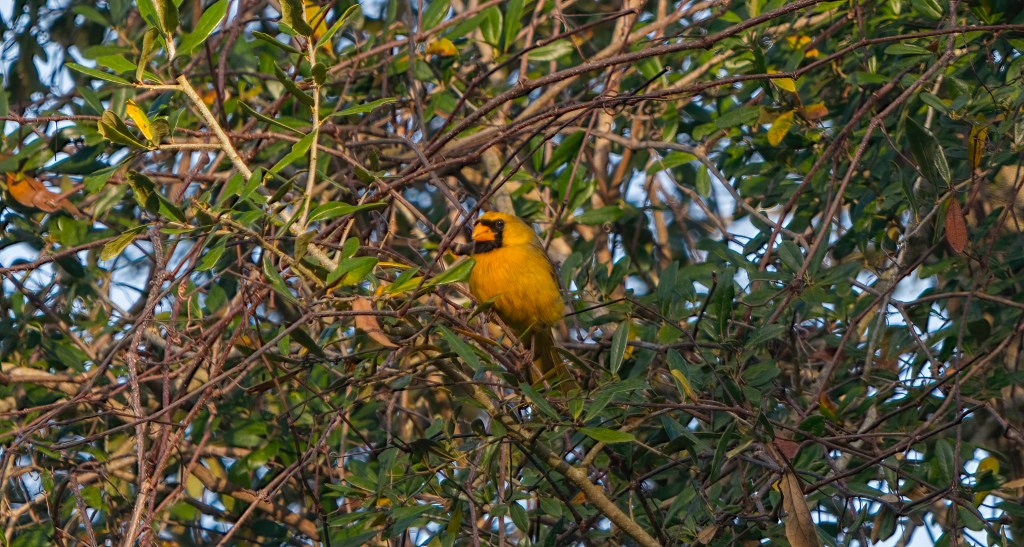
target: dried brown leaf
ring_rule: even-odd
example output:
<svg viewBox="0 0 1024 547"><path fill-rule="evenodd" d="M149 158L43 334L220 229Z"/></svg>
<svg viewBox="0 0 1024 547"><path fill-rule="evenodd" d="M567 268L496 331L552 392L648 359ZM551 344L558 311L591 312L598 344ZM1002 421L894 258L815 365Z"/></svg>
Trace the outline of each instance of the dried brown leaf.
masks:
<svg viewBox="0 0 1024 547"><path fill-rule="evenodd" d="M355 317L355 324L358 329L364 332L373 340L386 347L395 348L399 347L389 339L381 329L376 316L369 313L357 314ZM362 312L372 312L373 308L372 303L368 299L361 297L356 297L352 304L353 311Z"/></svg>
<svg viewBox="0 0 1024 547"><path fill-rule="evenodd" d="M945 222L945 237L947 242L954 251L962 254L966 247L968 242L968 237L966 224L963 212L957 199L952 198L946 213Z"/></svg>
<svg viewBox="0 0 1024 547"><path fill-rule="evenodd" d="M786 536L793 547L821 547L815 527L811 518L810 510L805 499L797 476L792 471L785 471L779 485L783 498L783 507L786 514L784 518Z"/></svg>

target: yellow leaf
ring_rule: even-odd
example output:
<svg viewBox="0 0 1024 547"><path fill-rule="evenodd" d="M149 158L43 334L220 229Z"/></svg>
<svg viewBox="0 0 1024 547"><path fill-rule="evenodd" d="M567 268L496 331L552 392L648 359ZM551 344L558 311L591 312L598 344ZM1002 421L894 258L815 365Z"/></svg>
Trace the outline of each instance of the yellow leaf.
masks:
<svg viewBox="0 0 1024 547"><path fill-rule="evenodd" d="M325 9L315 2L307 1L304 7L305 18L314 29L313 36L317 41L328 29L326 23L329 8L330 4L326 6L328 9Z"/></svg>
<svg viewBox="0 0 1024 547"><path fill-rule="evenodd" d="M126 106L126 112L149 142L154 142L153 133L150 122L146 114L133 100L129 99Z"/></svg>
<svg viewBox="0 0 1024 547"><path fill-rule="evenodd" d="M794 115L793 111L789 111L776 118L768 132L768 141L773 146L779 145L793 124Z"/></svg>
<svg viewBox="0 0 1024 547"><path fill-rule="evenodd" d="M442 38L432 41L425 50L426 55L435 55L443 57L449 57L458 55L458 50L454 44L447 38Z"/></svg>
<svg viewBox="0 0 1024 547"><path fill-rule="evenodd" d="M816 58L820 56L820 51L815 48L813 48L806 51L805 52L804 56L807 58Z"/></svg>
<svg viewBox="0 0 1024 547"><path fill-rule="evenodd" d="M977 170L981 167L981 164L987 139L988 127L981 125L976 125L972 127L968 140L968 157L972 171Z"/></svg>
<svg viewBox="0 0 1024 547"><path fill-rule="evenodd" d="M697 399L696 393L694 392L690 383L686 377L680 370L672 369L670 373L680 385L687 399L692 401Z"/></svg>
<svg viewBox="0 0 1024 547"><path fill-rule="evenodd" d="M796 86L795 81L791 78L776 78L771 81L779 88L792 93L796 93ZM768 73L771 74L779 74L780 72L776 70L769 70Z"/></svg>

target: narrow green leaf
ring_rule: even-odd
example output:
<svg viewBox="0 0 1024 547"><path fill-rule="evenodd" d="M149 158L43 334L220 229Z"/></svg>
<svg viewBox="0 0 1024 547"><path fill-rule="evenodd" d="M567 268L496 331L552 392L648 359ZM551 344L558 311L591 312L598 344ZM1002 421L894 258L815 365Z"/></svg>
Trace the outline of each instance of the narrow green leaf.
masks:
<svg viewBox="0 0 1024 547"><path fill-rule="evenodd" d="M551 418L556 420L560 419L558 412L544 397L531 386L525 383L520 385L519 388L534 405L537 410Z"/></svg>
<svg viewBox="0 0 1024 547"><path fill-rule="evenodd" d="M300 136L304 136L304 134L298 130L258 112L243 101L239 101L238 104L241 109L247 114L255 117L261 121L268 124L290 132Z"/></svg>
<svg viewBox="0 0 1024 547"><path fill-rule="evenodd" d="M183 56L190 55L193 50L203 43L226 16L228 7L228 0L219 0L204 11L192 32L184 36L179 44L176 52L176 56Z"/></svg>
<svg viewBox="0 0 1024 547"><path fill-rule="evenodd" d="M355 13L357 10L362 9L360 5L357 3L349 7L324 35L316 42L316 49L320 49L323 45L328 44L330 40Z"/></svg>
<svg viewBox="0 0 1024 547"><path fill-rule="evenodd" d="M299 88L297 84L289 78L282 68L275 63L274 68L275 75L280 82L284 85L291 95L311 109L315 103L313 97L308 94L300 88Z"/></svg>
<svg viewBox="0 0 1024 547"><path fill-rule="evenodd" d="M577 431L597 441L609 444L631 442L635 440L635 436L629 433L612 429L596 427L581 427Z"/></svg>
<svg viewBox="0 0 1024 547"><path fill-rule="evenodd" d="M116 238L105 244L102 248L100 254L100 260L109 260L114 258L121 254L136 238L138 235L148 227L145 225L133 228L125 232Z"/></svg>
<svg viewBox="0 0 1024 547"><path fill-rule="evenodd" d="M149 28L145 34L143 40L143 45L136 69L135 78L137 81L142 82L145 74L147 64L156 50L158 43L159 31L154 28Z"/></svg>
<svg viewBox="0 0 1024 547"><path fill-rule="evenodd" d="M710 196L712 183L709 171L705 166L698 166L695 184L696 191L699 195L706 198Z"/></svg>
<svg viewBox="0 0 1024 547"><path fill-rule="evenodd" d="M451 0L432 0L422 14L422 26L421 30L430 30L441 22L447 14L450 8Z"/></svg>
<svg viewBox="0 0 1024 547"><path fill-rule="evenodd" d="M920 46L904 43L899 43L888 46L883 52L888 55L930 55L933 53Z"/></svg>
<svg viewBox="0 0 1024 547"><path fill-rule="evenodd" d="M610 205L590 210L574 216L573 220L578 223L588 225L600 225L609 222L615 222L625 214L621 206Z"/></svg>
<svg viewBox="0 0 1024 547"><path fill-rule="evenodd" d="M613 376L617 374L623 362L629 336L631 322L629 320L621 322L612 337L609 362L609 370Z"/></svg>
<svg viewBox="0 0 1024 547"><path fill-rule="evenodd" d="M945 155L933 133L919 124L915 120L907 118L907 137L910 142L911 152L924 178L936 188L948 188L951 180L950 170Z"/></svg>
<svg viewBox="0 0 1024 547"><path fill-rule="evenodd" d="M474 348L444 326L437 326L438 329L442 336L447 342L453 351L468 365L475 371L480 370L483 366L481 361Z"/></svg>
<svg viewBox="0 0 1024 547"><path fill-rule="evenodd" d="M264 251L263 262L263 270L265 278L274 290L282 297L289 302L295 304L299 303L298 299L291 292L283 278L274 266L270 258L270 252Z"/></svg>
<svg viewBox="0 0 1024 547"><path fill-rule="evenodd" d="M381 106L399 101L397 97L389 97L380 99L345 109L333 115L337 117L365 113L370 112Z"/></svg>
<svg viewBox="0 0 1024 547"><path fill-rule="evenodd" d="M502 25L502 16L501 12L496 6L492 6L483 12L483 18L480 25L481 32L485 41L489 44L495 47L500 47L499 41Z"/></svg>
<svg viewBox="0 0 1024 547"><path fill-rule="evenodd" d="M279 41L270 35L259 31L254 31L253 36L274 46L290 54L296 54L301 55L302 53L300 50L283 43Z"/></svg>
<svg viewBox="0 0 1024 547"><path fill-rule="evenodd" d="M528 56L531 61L539 61L543 62L557 60L575 51L575 49L567 39L561 39L544 46L539 47L529 51Z"/></svg>
<svg viewBox="0 0 1024 547"><path fill-rule="evenodd" d="M152 0L139 0L136 2L140 14L150 27L156 29L159 27L160 23L157 12Z"/></svg>
<svg viewBox="0 0 1024 547"><path fill-rule="evenodd" d="M524 4L524 0L511 0L507 3L505 14L503 19L504 23L502 37L501 50L507 52L511 48L521 27L521 20Z"/></svg>
<svg viewBox="0 0 1024 547"><path fill-rule="evenodd" d="M475 260L471 258L467 258L454 265L428 281L425 285L427 287L434 287L464 281L468 278L475 264Z"/></svg>
<svg viewBox="0 0 1024 547"><path fill-rule="evenodd" d="M179 25L178 8L173 0L155 0L154 6L156 10L161 28L168 35L172 35Z"/></svg>
<svg viewBox="0 0 1024 547"><path fill-rule="evenodd" d="M280 0L279 2L282 16L280 21L302 36L309 37L313 35L314 31L305 19L305 14L302 0Z"/></svg>
<svg viewBox="0 0 1024 547"><path fill-rule="evenodd" d="M770 324L761 327L753 331L746 340L746 346L751 349L756 349L766 342L780 338L787 329L786 325Z"/></svg>
<svg viewBox="0 0 1024 547"><path fill-rule="evenodd" d="M310 133L294 144L290 152L279 161L270 169L270 173L277 173L287 166L304 157L307 153L317 133Z"/></svg>
<svg viewBox="0 0 1024 547"><path fill-rule="evenodd" d="M122 85L130 86L131 82L123 78L97 69L86 67L77 63L69 62L64 65L69 68L95 78Z"/></svg>
<svg viewBox="0 0 1024 547"><path fill-rule="evenodd" d="M213 269L224 253L226 249L226 239L221 239L208 248L205 253L199 261L196 267L196 271L207 271Z"/></svg>
<svg viewBox="0 0 1024 547"><path fill-rule="evenodd" d="M382 208L388 205L383 202L374 202L354 205L341 202L331 201L318 206L310 213L308 221L313 222L324 220L328 220L348 215L362 211Z"/></svg>

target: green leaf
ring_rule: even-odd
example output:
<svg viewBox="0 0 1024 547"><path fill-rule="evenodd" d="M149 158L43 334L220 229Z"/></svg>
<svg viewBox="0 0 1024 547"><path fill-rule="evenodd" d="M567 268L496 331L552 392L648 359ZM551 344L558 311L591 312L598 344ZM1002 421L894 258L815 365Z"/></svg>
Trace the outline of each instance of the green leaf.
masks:
<svg viewBox="0 0 1024 547"><path fill-rule="evenodd" d="M621 322L612 337L609 361L609 371L613 376L617 374L623 362L630 331L631 322L628 320Z"/></svg>
<svg viewBox="0 0 1024 547"><path fill-rule="evenodd" d="M484 39L487 43L495 47L500 46L499 41L502 25L502 16L501 12L495 5L483 11L483 18L481 22L480 29Z"/></svg>
<svg viewBox="0 0 1024 547"><path fill-rule="evenodd" d="M758 107L750 106L739 106L731 109L724 113L714 121L716 125L720 130L737 126L748 125L755 121L759 117L760 111Z"/></svg>
<svg viewBox="0 0 1024 547"><path fill-rule="evenodd" d="M84 188L89 193L95 193L104 187L113 174L122 166L120 165L115 165L96 171L91 175L85 177L84 182Z"/></svg>
<svg viewBox="0 0 1024 547"><path fill-rule="evenodd" d="M605 206L600 208L587 211L573 217L573 220L578 223L588 225L600 225L609 222L614 222L621 218L624 214L623 208L616 206Z"/></svg>
<svg viewBox="0 0 1024 547"><path fill-rule="evenodd" d="M315 47L319 49L329 42L330 40L355 13L356 11L361 9L360 5L357 3L349 7L324 35L318 40Z"/></svg>
<svg viewBox="0 0 1024 547"><path fill-rule="evenodd" d="M326 281L328 286L334 286L336 282L340 279L339 286L346 286L361 282L371 272L378 262L376 257L355 257L342 260L337 268L329 274Z"/></svg>
<svg viewBox="0 0 1024 547"><path fill-rule="evenodd" d="M122 85L130 86L131 82L123 78L97 69L86 67L77 63L72 62L68 62L64 65L69 68L95 78Z"/></svg>
<svg viewBox="0 0 1024 547"><path fill-rule="evenodd" d="M270 169L270 173L276 174L289 165L296 161L305 157L314 140L316 133L312 132L293 144L290 151Z"/></svg>
<svg viewBox="0 0 1024 547"><path fill-rule="evenodd" d="M479 371L483 366L475 349L444 326L437 326L438 330L451 348L461 359L475 371Z"/></svg>
<svg viewBox="0 0 1024 547"><path fill-rule="evenodd" d="M142 82L145 74L147 64L152 57L158 45L159 31L154 28L149 28L145 34L143 40L143 44L136 70L135 77L137 81Z"/></svg>
<svg viewBox="0 0 1024 547"><path fill-rule="evenodd" d="M237 105L247 114L257 118L261 121L268 124L290 132L299 136L304 136L304 134L298 130L287 125L279 121L273 119L256 111L246 103L240 100Z"/></svg>
<svg viewBox="0 0 1024 547"><path fill-rule="evenodd" d="M285 87L291 95L308 107L312 108L315 105L314 98L298 87L296 83L290 79L281 67L276 63L274 63L274 72L276 77Z"/></svg>
<svg viewBox="0 0 1024 547"><path fill-rule="evenodd" d="M432 0L422 14L422 27L420 31L429 30L441 23L448 12L450 8L451 0Z"/></svg>
<svg viewBox="0 0 1024 547"><path fill-rule="evenodd" d="M438 275L429 280L424 287L434 287L464 281L468 278L475 264L475 260L471 258L467 258L457 263Z"/></svg>
<svg viewBox="0 0 1024 547"><path fill-rule="evenodd" d="M228 7L228 0L219 0L204 11L192 32L184 36L177 48L176 53L176 57L190 55L194 49L203 43L226 16Z"/></svg>
<svg viewBox="0 0 1024 547"><path fill-rule="evenodd" d="M198 262L196 267L196 271L207 271L212 270L223 255L226 250L226 239L221 239L208 248L205 253Z"/></svg>
<svg viewBox="0 0 1024 547"><path fill-rule="evenodd" d="M943 6L936 0L912 0L912 5L916 11L929 18L937 20L943 18Z"/></svg>
<svg viewBox="0 0 1024 547"><path fill-rule="evenodd" d="M264 276L276 293L292 304L299 304L298 299L292 294L285 281L275 267L270 258L270 253L264 250L263 263L262 261Z"/></svg>
<svg viewBox="0 0 1024 547"><path fill-rule="evenodd" d="M168 35L173 34L179 25L178 8L173 0L155 0L154 6L156 10L161 29Z"/></svg>
<svg viewBox="0 0 1024 547"><path fill-rule="evenodd" d="M906 128L912 154L924 178L936 188L949 188L951 180L950 169L944 153L932 132L922 126L912 119L908 118Z"/></svg>
<svg viewBox="0 0 1024 547"><path fill-rule="evenodd" d="M538 392L531 386L525 383L518 385L520 389L533 404L536 409L542 413L553 419L558 420L560 419L558 411Z"/></svg>
<svg viewBox="0 0 1024 547"><path fill-rule="evenodd" d="M144 143L137 139L125 123L117 114L109 110L104 111L98 124L98 132L105 138L111 142L141 148L148 148Z"/></svg>
<svg viewBox="0 0 1024 547"><path fill-rule="evenodd" d="M130 229L116 238L105 244L102 248L100 254L100 260L109 260L114 258L121 254L136 238L138 234L145 230L148 226L144 225Z"/></svg>
<svg viewBox="0 0 1024 547"><path fill-rule="evenodd" d="M383 208L388 204L384 202L373 202L355 205L335 201L331 201L320 205L313 209L309 215L308 222L314 222L332 219L349 215L357 212Z"/></svg>
<svg viewBox="0 0 1024 547"><path fill-rule="evenodd" d="M347 108L333 115L337 117L358 114L367 113L372 111L381 106L399 101L397 97L389 97L387 98L378 99L367 103Z"/></svg>
<svg viewBox="0 0 1024 547"><path fill-rule="evenodd" d="M577 431L597 441L608 444L631 442L635 440L635 436L630 433L607 428L591 427L581 427Z"/></svg>
<svg viewBox="0 0 1024 547"><path fill-rule="evenodd" d="M904 43L898 43L888 46L883 52L888 55L930 55L933 53L920 46Z"/></svg>
<svg viewBox="0 0 1024 547"><path fill-rule="evenodd" d="M746 347L752 349L758 349L763 344L768 341L780 338L787 329L786 325L773 324L763 326L757 329L750 334L745 343Z"/></svg>
<svg viewBox="0 0 1024 547"><path fill-rule="evenodd" d="M139 0L136 2L139 12L142 17L152 28L156 29L160 24L156 9L153 3L153 0Z"/></svg>
<svg viewBox="0 0 1024 547"><path fill-rule="evenodd" d="M282 16L280 21L299 34L306 37L310 37L314 34L314 30L305 19L305 12L302 0L280 0L279 2Z"/></svg>
<svg viewBox="0 0 1024 547"><path fill-rule="evenodd" d="M278 48L289 54L301 55L303 53L298 49L290 46L279 41L271 35L258 31L253 31L253 36Z"/></svg>
<svg viewBox="0 0 1024 547"><path fill-rule="evenodd" d="M695 189L699 195L706 198L710 196L712 183L709 171L706 167L700 166L697 170L697 174L695 182Z"/></svg>
<svg viewBox="0 0 1024 547"><path fill-rule="evenodd" d="M521 20L524 4L524 0L511 0L507 2L504 18L504 24L501 47L502 51L508 52L515 40L518 33L521 28Z"/></svg>
<svg viewBox="0 0 1024 547"><path fill-rule="evenodd" d="M566 39L561 39L546 45L536 48L528 52L528 56L531 61L537 61L544 62L557 60L575 51L574 47L570 41Z"/></svg>

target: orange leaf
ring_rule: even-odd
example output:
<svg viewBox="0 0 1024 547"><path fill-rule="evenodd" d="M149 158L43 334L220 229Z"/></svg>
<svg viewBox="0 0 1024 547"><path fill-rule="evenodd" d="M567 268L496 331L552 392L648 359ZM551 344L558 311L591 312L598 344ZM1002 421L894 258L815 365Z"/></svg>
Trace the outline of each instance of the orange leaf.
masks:
<svg viewBox="0 0 1024 547"><path fill-rule="evenodd" d="M814 103L803 108L801 112L802 116L808 121L816 121L827 116L829 112L827 107L822 103Z"/></svg>

